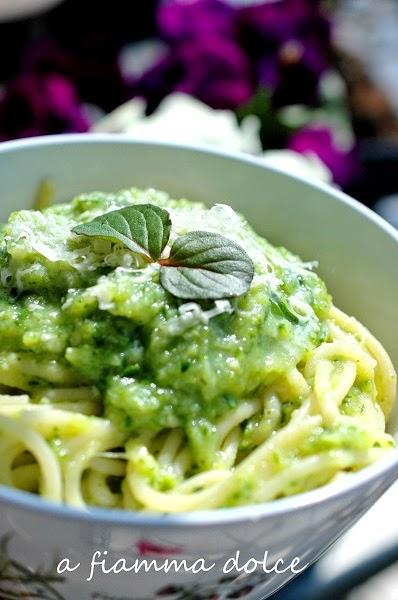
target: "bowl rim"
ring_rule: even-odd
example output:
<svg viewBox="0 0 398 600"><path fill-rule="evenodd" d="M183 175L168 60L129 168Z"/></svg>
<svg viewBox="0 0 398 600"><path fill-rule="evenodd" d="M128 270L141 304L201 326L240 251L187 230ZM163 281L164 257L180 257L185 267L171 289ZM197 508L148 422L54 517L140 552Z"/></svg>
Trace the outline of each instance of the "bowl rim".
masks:
<svg viewBox="0 0 398 600"><path fill-rule="evenodd" d="M118 526L137 526L153 528L177 528L190 526L227 525L231 523L250 521L289 513L302 509L309 509L328 500L339 498L344 499L354 491L358 493L378 478L389 479L391 483L398 477L398 447L375 463L364 468L342 481L327 484L317 489L284 498L253 505L166 514L91 507L85 510L51 502L33 494L0 485L0 506L10 505L54 518L61 517L65 519ZM320 181L310 181L304 176L288 173L281 168L265 164L261 157L208 146L160 141L150 141L121 134L84 133L41 136L10 141L0 143L0 161L3 154L17 152L21 150L48 146L114 144L129 146L143 146L159 148L165 150L187 151L192 153L218 157L259 167L303 183L316 190L322 191L373 223L398 244L398 232L381 217L359 202L333 186Z"/></svg>

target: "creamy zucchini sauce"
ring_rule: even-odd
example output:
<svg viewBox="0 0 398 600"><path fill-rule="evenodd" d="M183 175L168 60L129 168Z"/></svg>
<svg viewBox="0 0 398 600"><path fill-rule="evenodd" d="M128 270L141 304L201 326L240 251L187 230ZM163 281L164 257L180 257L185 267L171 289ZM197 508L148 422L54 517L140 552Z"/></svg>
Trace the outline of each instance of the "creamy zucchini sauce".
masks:
<svg viewBox="0 0 398 600"><path fill-rule="evenodd" d="M308 264L283 248L275 248L254 232L244 218L225 205L206 206L184 200L172 200L163 192L133 189L114 194L92 193L79 196L67 204L56 205L41 211L25 210L14 212L0 234L0 383L5 391L17 390L28 393L33 402L49 403L53 389L89 387L95 390L97 416L107 417L120 433L120 440L177 428L182 431L193 457L192 473L217 467L219 439L216 425L220 419L245 401L263 397L266 390L283 379L287 372L305 363L311 354L329 335L328 314L332 303L324 284ZM249 290L245 295L227 300L184 301L172 296L159 284L159 264L145 263L140 256L111 241L90 238L71 233L74 226L121 207L150 203L169 210L173 225L170 241L192 230L217 232L235 241L245 249L254 263L255 274ZM281 409L276 420L272 418L272 403L268 404L269 418L261 410L241 423L238 456L244 457L258 444L259 430L270 426L269 435L289 422L293 410L303 403L303 397L280 393ZM362 430L344 424L331 427L319 426L300 448L303 456L325 449L356 446L369 449L373 442ZM364 380L353 386L341 410L351 415L359 412L363 394L360 386L372 385ZM240 489L225 502L231 504L245 502L245 490L253 488L255 474L248 475ZM291 482L291 493L310 486L308 482ZM49 442L57 451L57 434L55 430Z"/></svg>

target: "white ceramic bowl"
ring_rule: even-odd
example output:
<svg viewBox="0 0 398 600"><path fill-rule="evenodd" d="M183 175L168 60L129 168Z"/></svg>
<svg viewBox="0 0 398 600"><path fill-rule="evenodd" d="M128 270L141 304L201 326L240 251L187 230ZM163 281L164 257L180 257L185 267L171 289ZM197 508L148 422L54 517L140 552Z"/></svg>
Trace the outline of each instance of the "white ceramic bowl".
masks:
<svg viewBox="0 0 398 600"><path fill-rule="evenodd" d="M22 579L17 588L43 599L92 600L127 600L160 597L168 599L245 598L253 600L267 597L292 577L292 571L265 573L261 564L255 573L223 573L225 562L239 551L241 568L249 559L261 560L268 550L267 568L271 569L277 559L284 559L286 568L296 556L301 560L296 570L315 560L374 503L398 475L398 452L394 451L387 458L340 483L297 496L261 505L169 516L95 510L85 513L44 502L40 498L8 489L0 489L0 551L14 561L8 568ZM266 167L258 159L207 150L133 141L121 137L83 135L31 139L0 145L0 221L4 221L11 210L30 207L37 186L42 178L51 178L56 187L57 200L65 200L82 191L115 190L131 186L149 186L167 190L173 195L211 203L224 202L245 214L256 229L273 243L285 245L306 259L319 259L321 272L338 306L362 320L385 345L397 365L398 361L398 237L396 232L378 217L337 190L321 184L312 184ZM157 559L158 568L166 558L187 559L187 567L200 558L206 559L205 568L215 563L208 572L156 572L152 566L148 573L100 573L97 567L93 579L89 582L91 560L96 551L102 552L108 569L123 557L130 564L137 558ZM52 578L51 566L65 558L71 559L70 567L81 565L72 573L64 573L58 582ZM0 573L0 587L7 585ZM40 578L32 575L40 569Z"/></svg>

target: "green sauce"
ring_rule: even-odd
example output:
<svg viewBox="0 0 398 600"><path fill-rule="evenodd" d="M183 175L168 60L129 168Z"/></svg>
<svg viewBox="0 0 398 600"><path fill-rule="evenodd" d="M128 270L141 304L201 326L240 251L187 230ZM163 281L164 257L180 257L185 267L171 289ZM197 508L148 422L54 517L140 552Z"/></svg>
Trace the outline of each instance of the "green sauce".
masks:
<svg viewBox="0 0 398 600"><path fill-rule="evenodd" d="M295 256L284 249L277 249L256 234L246 221L227 207L217 205L211 209L183 200L172 200L163 192L128 190L115 194L94 193L80 196L68 204L51 207L41 211L20 211L13 213L0 234L0 263L2 286L0 293L0 384L9 385L8 373L18 374L18 387L29 392L48 386L65 386L63 382L48 376L48 369L33 375L18 372L18 361L34 359L45 366L57 361L68 375L70 385L96 385L104 397L103 412L126 436L178 426L183 428L199 465L213 464L214 425L219 417L245 399L258 396L259 392L304 359L327 335L325 319L330 306L330 298L322 281ZM230 237L244 248L255 264L255 275L249 292L244 296L230 300L229 310L206 319L215 306L213 301L199 302L202 317L190 321L181 316L182 301L173 297L160 286L158 265L143 265L127 250L115 244L74 235L71 228L110 210L146 201L170 210L176 234L182 235L193 229L207 229ZM243 438L250 448L250 428L255 429L252 422ZM286 420L293 407L286 406ZM323 443L332 444L330 436Z"/></svg>

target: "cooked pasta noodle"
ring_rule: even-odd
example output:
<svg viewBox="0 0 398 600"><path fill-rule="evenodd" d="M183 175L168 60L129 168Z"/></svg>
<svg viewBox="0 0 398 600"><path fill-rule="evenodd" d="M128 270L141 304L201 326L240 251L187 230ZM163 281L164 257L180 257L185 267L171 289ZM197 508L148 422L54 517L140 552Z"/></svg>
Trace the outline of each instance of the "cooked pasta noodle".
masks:
<svg viewBox="0 0 398 600"><path fill-rule="evenodd" d="M287 373L285 385L292 397L302 397L302 406L294 410L288 424L277 430L282 399L278 397L278 387L267 389L261 398L244 401L216 423L215 468L191 475L192 460L182 430L172 429L163 438L160 446L156 444L156 438L121 440L120 435L107 420L93 416L81 416L79 429L69 410L74 406L86 402L85 393L91 400L98 393L91 389L67 389L53 390L48 405L34 405L27 395L0 395L0 427L2 434L0 457L1 482L27 491L39 491L43 497L81 507L85 505L86 499L92 504L110 508L121 507L157 511L177 512L225 506L237 494L242 496L242 486L252 473L256 473L256 487L245 489L245 502L261 502L294 492L298 481L300 490L325 483L343 471L354 471L377 460L392 444L390 436L385 433L385 421L394 400L395 373L390 359L382 347L363 326L334 307L330 312L328 339L316 349L304 364ZM357 425L358 421L375 443L367 450L328 450L311 455L297 451L321 428L345 423ZM363 394L364 410L354 416L342 413L341 406L355 382L365 378L374 384L369 395ZM255 447L246 456L238 454L242 433L241 424L254 415L258 417L259 431ZM169 490L159 491L144 471L148 461L158 469L172 474L178 482ZM64 451L54 455L50 445L54 427L58 429ZM112 491L108 478L125 481L117 492ZM27 452L32 458L27 464L20 464ZM286 455L287 465L278 464L279 458ZM112 452L124 443L125 451ZM68 461L63 465L61 456L68 456Z"/></svg>
<svg viewBox="0 0 398 600"><path fill-rule="evenodd" d="M177 512L263 502L308 490L339 479L381 458L395 443L385 431L385 425L396 397L396 374L387 352L363 325L325 301L323 308L318 310L302 293L290 293L291 302L275 304L272 288L277 274L293 268L315 288L320 282L300 261L295 263L267 245L270 259L266 270L255 275L252 298L203 310L194 302L158 318L155 311L158 295L145 305L145 295L139 296L145 307L139 315L125 287L125 276L134 279L134 270L129 270L129 255L98 241L95 252L103 252L100 258L93 258L90 247L83 246L92 273L98 264L124 264L116 286L103 287L103 278L82 286L76 284L74 272L65 267L67 287L57 292L58 281L52 283L51 298L58 297L48 321L39 320L39 333L30 331L21 311L0 341L0 483L40 495L49 500L83 508L90 505L148 511ZM243 359L217 341L216 368L206 355L194 377L202 382L198 391L171 378L176 408L167 400L161 386L174 359L173 346L167 347L167 360L155 369L147 352L161 358L163 335L186 342L188 334L194 336L196 324L207 336L210 320L229 318L234 311L255 325L253 331L229 331L228 344L233 336L258 338L258 344L276 343L284 362L281 367L272 362L274 354L264 355L264 374L261 360L249 374ZM27 298L30 322L43 318L38 297L45 292L19 271L20 295ZM87 340L98 339L103 328L106 333L102 345L118 337L110 352L96 361ZM258 317L265 291L272 298L265 338ZM12 259L3 268L2 281L11 276L21 249L16 240L17 254L6 237ZM157 318L145 355L136 346L136 335L148 336L148 324ZM89 196L76 201L81 211L105 206ZM183 346L180 372L182 377L193 346ZM151 368L158 381L142 384L139 373L147 374ZM226 376L219 393L213 393L223 364ZM0 317L11 319L12 302L0 308ZM283 345L295 337L306 336L302 346ZM73 328L64 327L63 312L72 315ZM152 293L147 279L138 277L135 285L146 285L146 294ZM100 374L95 377L79 366L85 363ZM47 267L47 259L39 259L38 272ZM126 355L132 375L122 370ZM131 320L139 325L123 334ZM252 247L252 256L257 256L262 246ZM195 355L192 369L202 357ZM78 254L69 249L72 261ZM106 207L116 208L114 199ZM134 419L142 419L134 429ZM84 290L77 298L76 288Z"/></svg>

